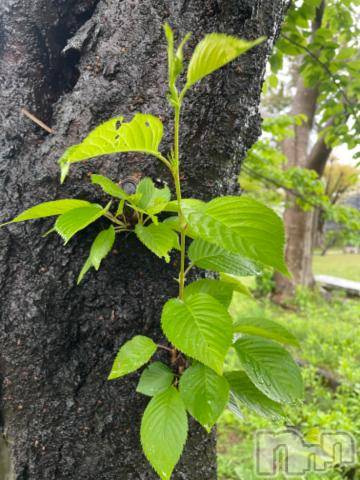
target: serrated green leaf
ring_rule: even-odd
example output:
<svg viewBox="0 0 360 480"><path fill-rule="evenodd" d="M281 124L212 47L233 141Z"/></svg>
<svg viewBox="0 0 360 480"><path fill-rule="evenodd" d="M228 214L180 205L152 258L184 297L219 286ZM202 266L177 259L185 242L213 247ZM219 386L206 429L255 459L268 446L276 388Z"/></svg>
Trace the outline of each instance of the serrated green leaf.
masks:
<svg viewBox="0 0 360 480"><path fill-rule="evenodd" d="M228 251L239 254L256 261L272 267L285 274L289 274L284 259L284 247L285 239L283 222L279 216L271 209L248 197L240 197L226 196L228 197L217 198L202 206L192 207L190 211L184 211L184 215L191 228L199 237L208 242L215 244Z"/></svg>
<svg viewBox="0 0 360 480"><path fill-rule="evenodd" d="M217 300L227 309L229 308L232 299L233 293L233 289L231 285L225 283L218 280L212 279L200 279L186 286L184 291L184 295L185 299L195 294L202 293L208 294Z"/></svg>
<svg viewBox="0 0 360 480"><path fill-rule="evenodd" d="M201 239L195 239L191 244L188 251L188 255L193 264L201 268L211 270L217 272L223 272L233 274L239 276L250 276L259 274L261 271L260 267L249 259L237 254L228 251L216 245L210 243Z"/></svg>
<svg viewBox="0 0 360 480"><path fill-rule="evenodd" d="M230 391L230 395L229 400L227 407L237 418L243 421L244 420L244 416L241 411L239 405L239 403L237 399L232 391Z"/></svg>
<svg viewBox="0 0 360 480"><path fill-rule="evenodd" d="M98 234L93 243L90 252L90 256L91 262L95 269L98 270L100 266L101 262L108 254L111 250L114 244L115 240L115 229L111 224L108 229L104 230Z"/></svg>
<svg viewBox="0 0 360 480"><path fill-rule="evenodd" d="M220 273L220 278L223 283L225 283L229 285L233 288L233 291L252 297L251 291L249 290L247 286L242 283L239 279L232 275L229 275L224 273Z"/></svg>
<svg viewBox="0 0 360 480"><path fill-rule="evenodd" d="M141 443L146 457L154 469L162 480L169 480L175 466L179 460L186 441L188 430L187 416L184 404L178 392L174 387L170 387L165 391L153 397L146 408L142 419L141 428Z"/></svg>
<svg viewBox="0 0 360 480"><path fill-rule="evenodd" d="M200 363L196 363L188 368L181 377L179 385L179 391L187 409L194 418L209 432L227 405L229 398L229 385L225 377L219 375L206 366Z"/></svg>
<svg viewBox="0 0 360 480"><path fill-rule="evenodd" d="M237 340L234 345L242 366L245 371L257 388L268 397L275 401L282 403L291 403L303 397L303 383L300 371L298 367L288 352L275 342L257 337L248 336L244 336Z"/></svg>
<svg viewBox="0 0 360 480"><path fill-rule="evenodd" d="M135 227L135 232L140 241L150 250L156 255L161 258L164 258L166 262L170 261L169 252L174 248L178 248L178 236L169 226L163 223L159 223L158 225L152 224L145 226L138 224Z"/></svg>
<svg viewBox="0 0 360 480"><path fill-rule="evenodd" d="M262 37L254 41L246 41L229 35L218 33L213 33L205 36L203 40L197 45L195 49L189 64L187 76L187 86L189 87L214 71L219 69L235 59L246 51L264 41L266 37Z"/></svg>
<svg viewBox="0 0 360 480"><path fill-rule="evenodd" d="M110 380L118 378L133 372L140 368L149 361L154 354L158 346L149 338L145 336L138 335L125 343L120 349L113 364L111 372L108 378Z"/></svg>
<svg viewBox="0 0 360 480"><path fill-rule="evenodd" d="M149 177L146 177L140 181L137 187L136 193L138 196L139 200L134 203L143 211L149 214L154 215L164 210L169 202L171 197L171 193L167 185L162 188L156 188L153 182Z"/></svg>
<svg viewBox="0 0 360 480"><path fill-rule="evenodd" d="M258 414L265 417L270 418L273 420L279 420L284 417L284 413L280 404L272 400L266 396L259 390L255 386L248 377L245 372L239 371L235 371L233 372L226 372L225 376L230 385L231 390L239 401Z"/></svg>
<svg viewBox="0 0 360 480"><path fill-rule="evenodd" d="M157 117L147 114L136 113L130 122L124 122L124 117L120 116L107 121L94 129L80 144L70 147L59 160L59 162L62 172L62 182L69 171L69 164L82 161L99 156L110 154L128 152L140 152L151 155L158 156L159 154L158 150L163 134L163 126L161 121Z"/></svg>
<svg viewBox="0 0 360 480"><path fill-rule="evenodd" d="M12 220L8 222L1 224L0 226L4 226L13 223L42 218L53 216L57 216L80 207L85 207L91 205L91 203L86 201L74 199L64 199L41 203L37 205L26 210Z"/></svg>
<svg viewBox="0 0 360 480"><path fill-rule="evenodd" d="M258 336L274 340L278 342L295 346L299 346L298 340L283 326L265 318L257 317L251 318L240 318L235 322L234 327L234 332L241 333Z"/></svg>
<svg viewBox="0 0 360 480"><path fill-rule="evenodd" d="M104 176L96 174L92 174L94 175L91 175L91 179L92 183L100 186L104 192L111 196L112 196L119 199L125 200L129 197L128 196L122 188L110 179Z"/></svg>
<svg viewBox="0 0 360 480"><path fill-rule="evenodd" d="M233 334L232 319L224 306L210 295L199 293L184 300L176 299L169 300L164 306L161 319L162 328L164 333L170 342L177 348L184 353L192 357L213 369L221 375L223 370L223 365L226 354L231 344Z"/></svg>
<svg viewBox="0 0 360 480"><path fill-rule="evenodd" d="M91 204L88 206L74 209L67 212L58 217L54 227L57 233L63 238L66 243L78 232L97 220L106 213L110 205L110 204L104 209L103 207L97 204Z"/></svg>
<svg viewBox="0 0 360 480"><path fill-rule="evenodd" d="M174 378L174 374L170 368L166 365L161 362L157 361L149 365L143 372L140 378L136 391L145 395L152 396L159 394L168 389L172 385Z"/></svg>

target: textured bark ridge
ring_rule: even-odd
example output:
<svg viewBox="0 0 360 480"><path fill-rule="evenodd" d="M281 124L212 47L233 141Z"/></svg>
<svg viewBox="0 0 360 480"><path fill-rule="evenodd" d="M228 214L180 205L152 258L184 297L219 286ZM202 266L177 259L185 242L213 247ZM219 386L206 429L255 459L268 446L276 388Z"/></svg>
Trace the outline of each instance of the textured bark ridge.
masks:
<svg viewBox="0 0 360 480"><path fill-rule="evenodd" d="M65 147L78 142L92 127L116 114L132 115L136 111L159 115L166 123L171 115L165 99L166 84L165 44L161 26L166 19L182 34L193 30L192 46L205 32L223 31L252 39L264 34L270 39L234 64L199 84L186 101L182 142L185 194L206 198L234 190L241 160L260 133L259 99L266 60L283 15L284 0L231 0L224 2L213 0L2 0L0 7L0 116L0 204L1 220L10 218L25 208L42 201L73 196L100 201L99 192L88 183L88 172L100 172L118 180L137 175L163 176L163 169L154 159L132 155L101 159L73 168L65 185L60 187L57 160ZM50 221L15 225L0 231L0 390L2 441L2 478L14 480L144 480L157 478L140 451L139 440L139 418L147 400L135 392L137 374L120 381L108 382L106 378L117 350L123 342L139 332L160 340L159 319L161 306L169 295L177 295L173 279L177 258L168 266L151 255L131 237L121 240L98 274L90 274L81 287L75 287L75 280L99 225L66 246L55 236L39 237L51 225ZM177 480L216 479L215 438L192 424L186 452L174 475ZM51 125L56 134L48 135L19 113L23 106ZM169 149L167 133L162 146L165 151Z"/></svg>

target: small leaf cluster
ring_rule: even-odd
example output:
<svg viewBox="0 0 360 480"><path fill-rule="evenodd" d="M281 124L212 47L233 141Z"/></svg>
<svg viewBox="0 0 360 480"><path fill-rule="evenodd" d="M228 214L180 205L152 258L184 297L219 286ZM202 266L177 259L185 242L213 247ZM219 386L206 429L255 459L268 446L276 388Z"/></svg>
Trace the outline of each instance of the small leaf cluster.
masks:
<svg viewBox="0 0 360 480"><path fill-rule="evenodd" d="M161 313L161 328L168 341L167 345L158 345L150 338L139 334L122 345L115 359L108 379L113 380L136 371L149 363L140 376L137 391L151 398L142 417L140 437L145 455L161 479L169 480L182 452L188 435L188 413L209 432L227 405L237 413L243 404L262 415L277 419L283 415L282 404L292 403L303 397L303 386L300 371L284 345L298 346L295 337L283 327L267 319L245 318L235 321L228 311L234 292L251 295L238 277L259 274L267 266L288 275L284 259L284 228L281 218L268 207L249 197L228 196L215 198L208 202L182 198L181 192L179 135L180 131L180 112L185 94L194 84L264 40L260 39L250 42L222 34L208 34L196 47L189 63L184 87L179 92L177 82L183 70L183 49L189 36L185 38L175 51L173 31L166 24L165 31L168 44L169 102L174 110L174 146L167 155L159 151L164 129L160 119L149 114L138 113L128 122L121 115L98 126L80 143L69 148L60 160L61 180L65 180L72 164L103 155L136 152L152 156L170 170L174 182L176 198L172 201L169 187L157 188L150 178L141 179L134 194L128 194L113 180L98 174L91 176L91 181L111 197L106 206L74 199L56 200L38 205L27 210L11 221L16 222L50 216L57 216L53 229L67 242L76 234L101 218L108 219L109 225L96 236L79 277L79 283L91 267L98 271L101 263L112 249L119 234L133 234L154 254L168 262L172 251L180 251L179 294L165 303ZM224 360L230 349L236 350L242 370L224 373ZM195 267L218 273L219 279L206 278L187 283L187 274ZM152 359L159 349L169 352L169 365Z"/></svg>

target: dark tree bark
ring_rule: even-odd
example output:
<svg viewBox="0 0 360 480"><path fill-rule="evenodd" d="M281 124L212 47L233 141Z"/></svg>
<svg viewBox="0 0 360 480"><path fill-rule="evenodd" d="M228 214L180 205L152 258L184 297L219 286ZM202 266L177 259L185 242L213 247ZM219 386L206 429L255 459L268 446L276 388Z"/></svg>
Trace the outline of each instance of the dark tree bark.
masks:
<svg viewBox="0 0 360 480"><path fill-rule="evenodd" d="M164 176L163 168L152 159L134 155L105 158L73 168L65 185L60 187L57 160L65 147L78 142L93 126L117 114L132 115L136 110L161 116L166 125L171 112L166 102L166 61L164 37L161 26L166 19L182 34L193 30L192 46L205 32L222 31L252 39L264 34L270 39L230 66L198 85L186 101L182 142L185 194L205 198L234 191L241 160L261 132L258 108L265 65L283 15L284 0L231 0L224 2L213 0L2 0L0 7L0 107L2 126L0 133L0 205L1 219L8 219L24 209L42 201L73 196L92 200L101 198L88 181L88 172L100 172L118 180L137 175ZM119 346L138 332L160 340L159 318L162 305L168 296L176 295L176 285L172 280L178 259L175 255L168 267L147 252L132 238L121 241L98 274L90 274L79 288L74 284L97 228L79 236L66 247L55 236L39 236L52 224L48 221L11 226L0 231L0 381L3 471L1 478L21 480L73 480L156 479L142 454L139 443L139 421L147 399L135 393L137 374L120 381L108 382L106 378ZM185 454L174 475L175 480L216 479L215 437L192 424ZM48 135L19 113L22 107L30 110L54 129L54 135ZM162 148L168 150L170 137L167 132Z"/></svg>

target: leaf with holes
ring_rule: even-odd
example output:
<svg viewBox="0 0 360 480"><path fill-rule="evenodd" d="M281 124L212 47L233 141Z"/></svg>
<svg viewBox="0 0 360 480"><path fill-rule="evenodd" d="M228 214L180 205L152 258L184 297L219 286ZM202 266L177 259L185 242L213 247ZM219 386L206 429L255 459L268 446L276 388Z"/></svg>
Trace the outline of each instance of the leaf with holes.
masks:
<svg viewBox="0 0 360 480"><path fill-rule="evenodd" d="M108 210L110 206L110 202L105 208L97 204L91 204L88 206L74 209L67 212L58 217L54 227L56 232L63 238L66 244L77 232L82 230L103 216Z"/></svg>
<svg viewBox="0 0 360 480"><path fill-rule="evenodd" d="M289 274L284 259L284 248L285 238L283 222L279 216L271 209L248 197L240 197L226 196L228 197L217 198L202 206L192 206L190 211L184 211L185 217L191 228L199 237L206 241L217 245L230 252L239 254L256 261L272 267L285 274Z"/></svg>
<svg viewBox="0 0 360 480"><path fill-rule="evenodd" d="M205 36L203 40L199 42L195 49L190 61L187 74L187 87L189 87L208 75L229 63L248 50L264 41L266 37L262 37L254 41L248 41L224 34L220 33L213 33Z"/></svg>
<svg viewBox="0 0 360 480"><path fill-rule="evenodd" d="M138 335L125 343L120 349L113 364L111 372L108 378L110 380L119 378L135 371L148 362L154 354L158 346L149 338L145 336Z"/></svg>
<svg viewBox="0 0 360 480"><path fill-rule="evenodd" d="M225 377L219 375L206 366L200 363L196 363L189 367L181 377L179 385L180 395L184 402L187 409L194 418L209 432L227 405L229 398L229 385Z"/></svg>
<svg viewBox="0 0 360 480"><path fill-rule="evenodd" d="M246 406L260 415L275 420L283 419L284 415L281 405L267 397L259 390L255 386L246 374L246 373L242 371L226 372L225 376L230 385L231 390L237 399Z"/></svg>
<svg viewBox="0 0 360 480"><path fill-rule="evenodd" d="M145 226L138 224L135 227L135 232L140 241L150 250L156 255L161 258L164 258L167 264L170 260L169 252L174 248L178 248L178 236L170 227L163 223L157 224L159 225L152 224Z"/></svg>
<svg viewBox="0 0 360 480"><path fill-rule="evenodd" d="M208 294L217 300L227 309L229 308L232 298L233 294L233 290L232 286L224 282L218 280L212 279L200 279L186 286L184 293L185 299L195 294L202 293Z"/></svg>
<svg viewBox="0 0 360 480"><path fill-rule="evenodd" d="M42 203L26 210L12 220L8 222L1 224L0 227L13 223L42 218L61 215L67 212L78 208L90 206L92 204L86 201L74 199L61 199L63 200L58 200L47 202Z"/></svg>
<svg viewBox="0 0 360 480"><path fill-rule="evenodd" d="M207 294L199 293L189 297L184 300L176 299L171 299L164 305L161 320L162 328L164 333L168 339L174 346L187 355L196 359L211 368L221 375L223 370L223 365L226 354L232 342L233 332L232 319L224 306L214 298Z"/></svg>
<svg viewBox="0 0 360 480"><path fill-rule="evenodd" d="M170 387L165 391L158 394L151 399L145 410L141 424L141 443L146 457L154 469L162 480L169 480L175 466L179 460L187 438L188 428L187 416L184 404L176 388Z"/></svg>
<svg viewBox="0 0 360 480"><path fill-rule="evenodd" d="M145 395L152 396L156 395L163 392L171 386L173 382L174 378L174 374L170 368L166 365L158 361L151 364L145 369L140 378L136 391Z"/></svg>
<svg viewBox="0 0 360 480"><path fill-rule="evenodd" d="M205 241L201 239L196 239L191 244L188 251L188 256L193 264L201 268L217 272L223 272L233 274L239 276L247 276L258 275L261 271L260 267L250 260L240 255L232 253L218 246Z"/></svg>
<svg viewBox="0 0 360 480"><path fill-rule="evenodd" d="M157 117L147 114L136 113L130 122L125 122L122 116L109 120L95 128L80 144L70 147L64 154L59 161L62 173L61 180L64 181L69 169L70 164L78 162L103 155L126 152L140 152L151 155L159 156L159 147L163 134L163 126L161 121Z"/></svg>
<svg viewBox="0 0 360 480"><path fill-rule="evenodd" d="M235 322L234 327L234 332L241 333L258 336L274 340L278 342L295 346L299 346L298 340L286 328L279 324L265 318L257 317L253 317L249 318L240 318Z"/></svg>
<svg viewBox="0 0 360 480"><path fill-rule="evenodd" d="M258 389L268 397L277 402L284 403L291 403L303 397L303 382L299 368L287 351L275 342L257 337L248 336L244 336L237 340L234 346L240 360L242 367Z"/></svg>
<svg viewBox="0 0 360 480"><path fill-rule="evenodd" d="M122 200L127 200L128 196L122 188L110 179L104 176L96 174L92 174L94 175L91 175L91 179L92 183L100 186L104 192L108 194L109 195Z"/></svg>

